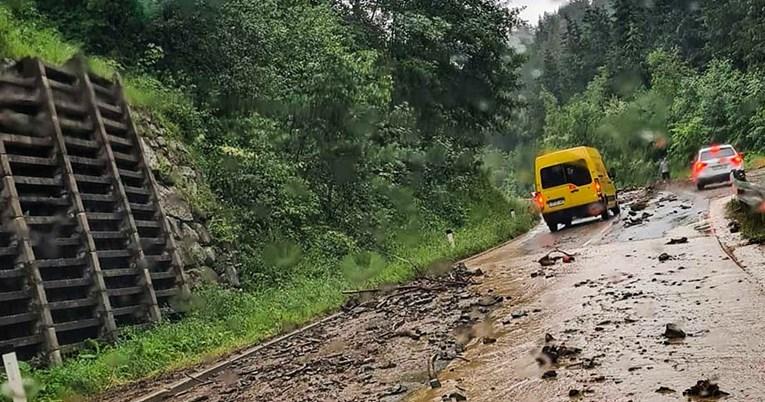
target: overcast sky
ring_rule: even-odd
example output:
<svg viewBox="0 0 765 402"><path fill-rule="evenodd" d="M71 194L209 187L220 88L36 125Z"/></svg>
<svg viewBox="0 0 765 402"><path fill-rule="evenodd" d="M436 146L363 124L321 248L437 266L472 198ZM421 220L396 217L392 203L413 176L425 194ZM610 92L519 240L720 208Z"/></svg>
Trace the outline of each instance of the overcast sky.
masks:
<svg viewBox="0 0 765 402"><path fill-rule="evenodd" d="M526 6L526 9L520 14L521 18L528 21L532 26L536 25L540 16L545 12L551 12L556 10L563 4L567 2L567 0L510 0L510 4L513 6Z"/></svg>

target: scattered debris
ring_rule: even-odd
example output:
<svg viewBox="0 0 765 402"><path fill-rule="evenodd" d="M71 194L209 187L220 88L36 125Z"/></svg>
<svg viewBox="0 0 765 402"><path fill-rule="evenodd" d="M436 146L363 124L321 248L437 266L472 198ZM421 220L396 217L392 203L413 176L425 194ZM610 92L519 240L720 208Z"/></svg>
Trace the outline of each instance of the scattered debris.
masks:
<svg viewBox="0 0 765 402"><path fill-rule="evenodd" d="M539 259L538 261L541 266L546 267L552 266L556 264L558 260L563 260L564 263L570 263L575 261L575 255L564 251L558 248L556 248L547 254ZM557 256L553 256L554 253L562 254Z"/></svg>
<svg viewBox="0 0 765 402"><path fill-rule="evenodd" d="M624 228L630 228L628 227L639 225L643 223L643 219L639 218L635 218L629 217L625 219Z"/></svg>
<svg viewBox="0 0 765 402"><path fill-rule="evenodd" d="M656 393L665 394L673 393L677 392L675 390L665 386L661 386L655 391Z"/></svg>
<svg viewBox="0 0 765 402"><path fill-rule="evenodd" d="M435 367L435 363L438 358L438 354L434 354L428 361L428 366L429 384L432 389L440 388L441 384L437 377L437 373Z"/></svg>
<svg viewBox="0 0 765 402"><path fill-rule="evenodd" d="M541 378L544 379L550 379L557 378L557 372L554 370L549 370L545 372L544 372Z"/></svg>
<svg viewBox="0 0 765 402"><path fill-rule="evenodd" d="M577 348L570 348L564 345L547 345L542 348L541 354L536 360L540 365L553 364L558 363L559 359L565 357L570 357L581 353L581 349Z"/></svg>
<svg viewBox="0 0 765 402"><path fill-rule="evenodd" d="M582 365L583 368L588 370L593 369L600 365L596 360L596 356L591 358L587 358L583 360Z"/></svg>
<svg viewBox="0 0 765 402"><path fill-rule="evenodd" d="M633 211L641 211L647 208L648 204L648 200L646 199L642 199L637 201L630 205L630 210Z"/></svg>
<svg viewBox="0 0 765 402"><path fill-rule="evenodd" d="M549 342L555 341L555 339L551 334L547 333L545 336L545 342L547 343L551 343Z"/></svg>
<svg viewBox="0 0 765 402"><path fill-rule="evenodd" d="M741 229L741 226L739 222L734 220L733 220L729 222L728 227L730 233L739 233Z"/></svg>
<svg viewBox="0 0 765 402"><path fill-rule="evenodd" d="M496 343L497 339L492 337L491 337L488 336L483 338L483 344L487 345Z"/></svg>
<svg viewBox="0 0 765 402"><path fill-rule="evenodd" d="M416 341L420 339L423 335L421 331L418 329L413 330L405 329L406 330L401 330L394 332L392 336L395 337L406 337Z"/></svg>
<svg viewBox="0 0 765 402"><path fill-rule="evenodd" d="M683 392L683 396L710 397L717 398L722 397L730 395L729 394L721 390L717 384L712 383L708 380L699 380L696 385L693 386Z"/></svg>
<svg viewBox="0 0 765 402"><path fill-rule="evenodd" d="M441 400L448 401L467 401L467 397L463 394L459 392L453 392L445 396Z"/></svg>
<svg viewBox="0 0 765 402"><path fill-rule="evenodd" d="M408 391L408 389L405 385L401 384L397 384L395 385L394 385L382 394L382 396L388 396L399 395L404 393Z"/></svg>
<svg viewBox="0 0 765 402"><path fill-rule="evenodd" d="M686 333L675 324L669 323L671 324L666 324L666 328L663 336L672 339L682 339L686 337Z"/></svg>
<svg viewBox="0 0 765 402"><path fill-rule="evenodd" d="M518 319L527 316L528 314L526 311L522 310L519 310L511 312L511 317L514 319Z"/></svg>
<svg viewBox="0 0 765 402"><path fill-rule="evenodd" d="M569 392L569 397L578 397L582 395L582 393L580 390L576 389L571 389Z"/></svg>
<svg viewBox="0 0 765 402"><path fill-rule="evenodd" d="M684 244L688 243L688 238L686 237L682 237L680 238L673 238L667 243L665 244L670 245Z"/></svg>
<svg viewBox="0 0 765 402"><path fill-rule="evenodd" d="M478 301L477 305L478 305L482 307L489 307L497 304L503 301L505 297L493 295L490 295L488 296L481 297Z"/></svg>
<svg viewBox="0 0 765 402"><path fill-rule="evenodd" d="M658 260L662 263L675 258L666 253L663 253L658 256Z"/></svg>

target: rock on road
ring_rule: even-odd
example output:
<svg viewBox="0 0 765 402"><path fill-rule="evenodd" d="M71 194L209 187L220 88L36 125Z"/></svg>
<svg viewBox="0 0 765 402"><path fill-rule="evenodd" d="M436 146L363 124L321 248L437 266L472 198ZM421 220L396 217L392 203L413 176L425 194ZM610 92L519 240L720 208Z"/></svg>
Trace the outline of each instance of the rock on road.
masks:
<svg viewBox="0 0 765 402"><path fill-rule="evenodd" d="M563 400L638 401L687 400L684 391L713 393L716 389L699 380L711 380L731 400L765 400L765 276L752 273L761 267L742 268L722 250L714 228L725 227L720 199L730 193L729 186L698 193L684 185L643 196L644 205L624 207L623 216L604 222L590 219L553 235L540 226L515 241L466 261L466 267L445 279L416 282L416 287L373 298L357 300L335 319L232 364L223 371L195 383L192 388L165 398L181 402L274 400L285 401L556 401ZM194 371L127 387L99 399L108 401L129 400L189 375ZM574 254L574 261L543 267L537 261L555 247ZM673 237L680 244L667 244Z"/></svg>

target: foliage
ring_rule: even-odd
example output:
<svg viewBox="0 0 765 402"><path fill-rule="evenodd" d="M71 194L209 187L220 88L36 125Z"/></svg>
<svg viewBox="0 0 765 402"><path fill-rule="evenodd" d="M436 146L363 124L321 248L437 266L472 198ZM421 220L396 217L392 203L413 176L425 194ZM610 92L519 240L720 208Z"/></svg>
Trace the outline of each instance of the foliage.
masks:
<svg viewBox="0 0 765 402"><path fill-rule="evenodd" d="M668 154L676 171L686 170L697 149L711 143L732 143L744 152L762 152L765 147L763 120L765 113L761 72L764 65L758 56L763 48L761 10L750 1L656 0L648 3L622 0L593 1L577 0L544 17L535 31L535 42L531 44L528 71L543 71L541 77L523 77L529 90L529 118L525 120L530 139L547 147L563 147L586 144L601 148L609 164L617 170L620 182L641 184L658 176L658 158Z"/></svg>
<svg viewBox="0 0 765 402"><path fill-rule="evenodd" d="M754 210L744 203L733 199L727 206L726 214L728 218L739 223L742 236L751 242L760 244L765 243L765 214L761 211Z"/></svg>

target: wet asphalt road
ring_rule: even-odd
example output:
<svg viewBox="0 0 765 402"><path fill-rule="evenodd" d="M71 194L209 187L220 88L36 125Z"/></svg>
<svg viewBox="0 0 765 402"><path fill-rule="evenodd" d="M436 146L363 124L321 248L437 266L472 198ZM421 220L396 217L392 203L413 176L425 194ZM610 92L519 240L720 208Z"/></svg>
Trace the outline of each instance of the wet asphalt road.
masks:
<svg viewBox="0 0 765 402"><path fill-rule="evenodd" d="M488 346L476 342L468 347L463 359L452 362L441 374L442 389L422 389L410 396L410 401L440 401L455 391L471 401L553 401L576 400L621 401L660 401L687 400L682 391L707 378L729 394L726 400L765 401L765 295L761 284L727 257L710 230L708 213L711 200L731 194L728 186L699 193L686 186L677 186L655 193L647 207L634 215L651 214L645 223L624 228L624 220L581 222L573 228L552 234L540 227L517 241L470 261L467 265L487 272L487 278L478 286L514 296L489 317L497 342ZM535 261L553 246L578 255L575 262L543 268ZM579 348L581 352L552 364L547 359L536 361L545 345ZM663 335L667 324L674 324L686 333L685 339L669 339ZM670 238L688 237L687 244L667 245ZM671 258L663 263L657 257L666 252ZM544 373L554 371L557 376L543 380Z"/></svg>

